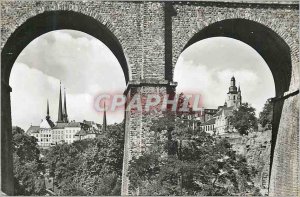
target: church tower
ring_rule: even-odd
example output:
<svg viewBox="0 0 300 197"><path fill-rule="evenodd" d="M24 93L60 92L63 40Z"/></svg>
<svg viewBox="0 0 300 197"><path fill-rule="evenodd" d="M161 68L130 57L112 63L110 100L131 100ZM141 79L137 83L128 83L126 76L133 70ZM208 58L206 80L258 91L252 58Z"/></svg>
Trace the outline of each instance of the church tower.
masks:
<svg viewBox="0 0 300 197"><path fill-rule="evenodd" d="M48 124L51 128L55 126L50 117L49 106L49 102L47 98L47 112L46 119L44 120L46 120ZM41 126L41 128L48 128L46 127L48 126L45 127L45 126ZM40 124L42 125L42 123ZM44 123L43 125L45 125Z"/></svg>
<svg viewBox="0 0 300 197"><path fill-rule="evenodd" d="M64 104L63 115L63 119L65 123L68 123L69 122L68 117L66 103L66 92L64 88Z"/></svg>
<svg viewBox="0 0 300 197"><path fill-rule="evenodd" d="M47 98L47 111L46 120L50 120L49 106L49 102Z"/></svg>
<svg viewBox="0 0 300 197"><path fill-rule="evenodd" d="M238 94L237 98L238 102L237 101L238 106L236 107L239 107L240 106L242 102L242 98L241 93L240 86L239 84L238 90Z"/></svg>
<svg viewBox="0 0 300 197"><path fill-rule="evenodd" d="M235 109L238 108L241 104L241 95L240 86L237 90L236 83L234 75L231 79L229 90L229 92L227 94L227 107L231 107L232 105Z"/></svg>
<svg viewBox="0 0 300 197"><path fill-rule="evenodd" d="M60 81L60 86L59 101L58 116L57 124L58 123L63 123L64 122L63 117L62 101L61 87L61 83Z"/></svg>

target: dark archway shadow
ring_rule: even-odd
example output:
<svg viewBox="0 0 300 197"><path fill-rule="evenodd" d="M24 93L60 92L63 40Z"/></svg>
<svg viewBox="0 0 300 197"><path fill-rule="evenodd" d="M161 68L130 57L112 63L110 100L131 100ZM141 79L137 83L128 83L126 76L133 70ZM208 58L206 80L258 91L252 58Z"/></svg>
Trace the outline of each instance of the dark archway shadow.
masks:
<svg viewBox="0 0 300 197"><path fill-rule="evenodd" d="M56 30L67 29L80 31L88 34L103 42L112 52L118 60L123 70L126 83L129 81L129 72L125 56L121 45L113 33L104 25L98 20L84 14L72 11L47 11L30 18L26 21L13 32L5 44L1 53L1 124L1 183L1 187L3 192L9 195L13 195L14 188L13 185L13 167L12 144L12 135L11 110L10 95L11 89L9 85L9 79L11 70L15 61L24 48L33 40L43 34Z"/></svg>
<svg viewBox="0 0 300 197"><path fill-rule="evenodd" d="M192 37L184 47L183 51L193 44L204 39L215 37L227 37L242 41L250 46L258 52L266 62L273 76L275 87L276 97L284 96L284 92L288 91L291 79L292 66L290 48L284 40L275 32L271 29L257 22L245 19L227 19L212 24L201 30ZM284 101L282 100L278 100L274 103L272 133L271 145L270 172L271 172L272 165L278 130L280 120Z"/></svg>

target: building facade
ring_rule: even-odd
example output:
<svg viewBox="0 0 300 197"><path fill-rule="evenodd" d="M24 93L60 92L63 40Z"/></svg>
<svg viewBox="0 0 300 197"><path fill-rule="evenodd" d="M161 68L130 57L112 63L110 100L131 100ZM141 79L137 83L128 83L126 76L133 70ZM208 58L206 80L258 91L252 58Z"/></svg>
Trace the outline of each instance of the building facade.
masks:
<svg viewBox="0 0 300 197"><path fill-rule="evenodd" d="M236 132L236 128L235 130L231 124L230 126L229 117L233 115L233 111L238 109L239 107L242 103L242 99L241 90L239 86L237 89L236 82L234 75L231 79L230 84L229 91L228 91L226 100L223 106L219 106L218 109L206 109L205 108L203 117L200 121L200 130L208 133L214 135L223 135L229 132Z"/></svg>
<svg viewBox="0 0 300 197"><path fill-rule="evenodd" d="M31 136L36 137L38 145L42 148L48 148L55 145L59 144L64 143L70 144L77 140L90 139L95 138L100 135L101 131L106 130L106 112L104 112L103 122L103 126L94 122L95 121L89 121L85 120L82 122L76 122L75 120L69 121L67 112L66 95L66 91L64 91L64 99L62 99L61 86L60 89L59 96L58 119L55 124L51 121L49 113L49 103L47 100L47 114L45 118L41 122L39 126L30 126L26 133ZM64 103L61 101L64 100Z"/></svg>

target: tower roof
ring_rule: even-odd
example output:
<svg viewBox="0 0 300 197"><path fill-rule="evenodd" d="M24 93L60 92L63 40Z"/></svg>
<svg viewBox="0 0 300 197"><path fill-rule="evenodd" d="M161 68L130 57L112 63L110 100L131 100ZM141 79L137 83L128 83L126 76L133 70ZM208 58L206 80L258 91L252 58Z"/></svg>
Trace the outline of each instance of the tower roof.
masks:
<svg viewBox="0 0 300 197"><path fill-rule="evenodd" d="M59 101L58 115L58 119L57 122L63 122L63 117L62 102L61 87L61 83L60 81L60 86Z"/></svg>
<svg viewBox="0 0 300 197"><path fill-rule="evenodd" d="M47 112L46 119L50 119L49 110L49 102L47 98Z"/></svg>
<svg viewBox="0 0 300 197"><path fill-rule="evenodd" d="M231 80L228 94L234 93L233 94L237 93L237 88L235 84L235 78L236 77L232 76Z"/></svg>
<svg viewBox="0 0 300 197"><path fill-rule="evenodd" d="M67 109L66 102L66 91L64 87L64 105L63 114L63 118L64 122L69 122L68 119Z"/></svg>

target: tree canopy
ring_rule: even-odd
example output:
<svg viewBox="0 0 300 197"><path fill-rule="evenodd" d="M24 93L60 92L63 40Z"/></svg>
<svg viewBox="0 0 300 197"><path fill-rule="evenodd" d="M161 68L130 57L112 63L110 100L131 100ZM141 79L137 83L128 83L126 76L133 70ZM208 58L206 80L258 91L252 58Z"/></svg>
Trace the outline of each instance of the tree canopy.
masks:
<svg viewBox="0 0 300 197"><path fill-rule="evenodd" d="M114 125L109 125L105 133L102 133L99 137L92 139L88 139L77 141L71 144L66 144L66 143L57 145L51 148L45 157L46 168L50 170L50 174L54 179L55 192L61 195L120 195L123 154L124 136L124 129L122 124L116 124Z"/></svg>
<svg viewBox="0 0 300 197"><path fill-rule="evenodd" d="M260 112L259 118L259 122L261 125L263 127L267 129L271 129L272 125L273 113L273 103L272 103L268 101L264 104L263 110L264 111Z"/></svg>
<svg viewBox="0 0 300 197"><path fill-rule="evenodd" d="M123 123L108 126L107 130L98 137L93 139L88 139L77 141L71 144L64 143L54 146L47 150L40 151L35 138L25 134L23 130L18 127L14 127L13 134L14 162L15 190L15 195L46 195L45 180L45 171L49 171L49 176L54 178L54 194L67 196L90 195L98 196L107 195L121 195L121 181L124 141L124 128ZM40 156L42 151L43 157Z"/></svg>
<svg viewBox="0 0 300 197"><path fill-rule="evenodd" d="M13 127L13 141L12 139L13 145L13 166L15 186L14 187L15 191L15 195L42 195L46 194L44 181L43 176L44 170L44 166L40 158L40 153L37 142L36 138L30 136L25 134L24 130L18 127Z"/></svg>
<svg viewBox="0 0 300 197"><path fill-rule="evenodd" d="M256 130L257 128L257 119L255 115L255 108L251 107L248 103L242 103L238 109L233 111L233 115L229 117L229 121L232 126L242 135L248 135L249 130L253 129Z"/></svg>
<svg viewBox="0 0 300 197"><path fill-rule="evenodd" d="M247 165L246 159L242 156L237 154L231 149L231 145L224 139L215 138L205 132L193 133L182 123L180 116L175 119L171 116L170 118L162 118L153 122L152 130L163 136L157 138L157 142L140 156L133 158L129 167L130 189L140 195L232 195L253 192L255 189L252 179L256 172L255 169Z"/></svg>

